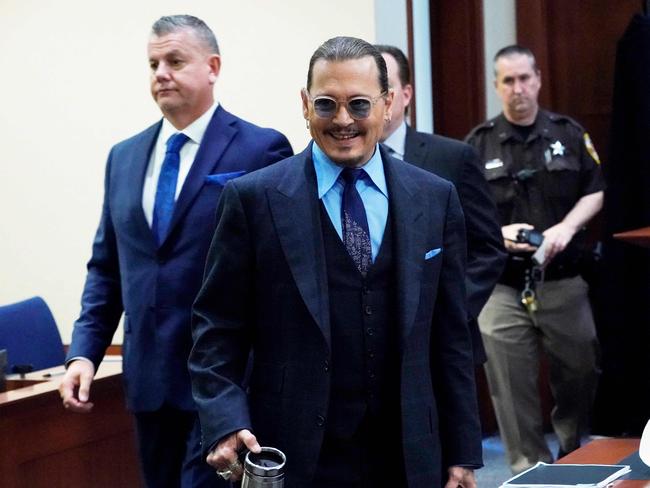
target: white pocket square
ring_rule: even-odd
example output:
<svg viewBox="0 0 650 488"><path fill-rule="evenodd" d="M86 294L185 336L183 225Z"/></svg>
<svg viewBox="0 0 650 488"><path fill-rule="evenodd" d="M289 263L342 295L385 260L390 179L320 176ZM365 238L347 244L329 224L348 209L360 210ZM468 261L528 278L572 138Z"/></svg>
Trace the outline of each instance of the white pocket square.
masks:
<svg viewBox="0 0 650 488"><path fill-rule="evenodd" d="M426 253L424 259L427 260L428 260L434 257L440 253L441 252L441 248L436 248L431 250Z"/></svg>

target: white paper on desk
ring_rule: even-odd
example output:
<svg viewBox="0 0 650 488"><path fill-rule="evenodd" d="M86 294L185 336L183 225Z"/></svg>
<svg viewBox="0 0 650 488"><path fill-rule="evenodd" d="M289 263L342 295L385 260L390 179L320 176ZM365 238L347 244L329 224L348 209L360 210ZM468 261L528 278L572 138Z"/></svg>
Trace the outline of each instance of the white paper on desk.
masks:
<svg viewBox="0 0 650 488"><path fill-rule="evenodd" d="M650 421L649 419L644 429L640 443L639 450L639 455L642 461L648 466L650 466Z"/></svg>
<svg viewBox="0 0 650 488"><path fill-rule="evenodd" d="M536 465L506 481L500 488L604 488L610 483L631 471L628 465L577 464L550 464L539 462Z"/></svg>

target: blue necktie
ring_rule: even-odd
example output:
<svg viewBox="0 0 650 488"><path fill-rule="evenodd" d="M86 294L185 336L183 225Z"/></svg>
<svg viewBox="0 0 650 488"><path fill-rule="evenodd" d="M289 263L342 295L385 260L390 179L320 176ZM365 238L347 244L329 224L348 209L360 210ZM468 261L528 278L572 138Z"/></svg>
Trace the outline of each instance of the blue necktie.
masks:
<svg viewBox="0 0 650 488"><path fill-rule="evenodd" d="M180 161L180 150L189 138L188 136L182 133L176 133L169 138L166 144L167 148L158 181L154 206L152 226L152 230L159 246L161 245L167 234L169 226L173 213Z"/></svg>
<svg viewBox="0 0 650 488"><path fill-rule="evenodd" d="M370 236L365 208L362 200L356 188L356 180L364 176L366 171L362 169L344 168L341 174L344 184L341 210L342 230L343 242L347 250L360 272L365 276L372 262L372 254Z"/></svg>

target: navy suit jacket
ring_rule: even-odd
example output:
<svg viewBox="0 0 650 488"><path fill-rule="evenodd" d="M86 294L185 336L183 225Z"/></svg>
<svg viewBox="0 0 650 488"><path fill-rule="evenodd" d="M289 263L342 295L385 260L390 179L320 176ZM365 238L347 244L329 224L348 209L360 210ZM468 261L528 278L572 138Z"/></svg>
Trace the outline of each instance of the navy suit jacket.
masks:
<svg viewBox="0 0 650 488"><path fill-rule="evenodd" d="M468 317L473 346L475 364L485 363L486 357L478 325L477 317L485 304L500 276L507 257L504 247L498 214L487 183L484 177L478 153L472 146L456 140L436 135L418 132L407 126L404 160L450 181L456 186L465 218L468 256L466 282L468 298Z"/></svg>
<svg viewBox="0 0 650 488"><path fill-rule="evenodd" d="M222 181L238 171L250 172L291 155L291 147L283 135L271 129L262 129L232 115L219 106L211 119L175 206L168 236L158 248L142 208L142 191L145 174L162 122L158 122L144 131L114 146L110 153L106 168L104 201L100 223L95 237L84 290L80 317L75 324L68 358L84 356L98 366L124 312L123 368L128 408L134 411L153 411L165 402L179 409L194 410L186 359L191 348L191 305L201 285L206 256L216 223L215 212L224 182L205 179L209 175L220 174Z"/></svg>
<svg viewBox="0 0 650 488"><path fill-rule="evenodd" d="M287 453L287 487L308 486L314 474L322 442L329 402L331 349L329 314L330 304L314 166L310 146L300 154L228 184L218 207L219 223L208 256L205 280L194 306L193 332L194 346L189 361L193 390L203 428L203 445L206 450L223 437L244 427L253 430L261 444L277 447ZM382 150L392 219L398 317L400 364L402 446L386 446L404 459L410 487L440 487L440 472L449 465L481 465L481 438L474 382L474 371L465 302L464 271L466 257L463 216L453 184L388 155ZM242 386L250 348L255 355L248 394Z"/></svg>

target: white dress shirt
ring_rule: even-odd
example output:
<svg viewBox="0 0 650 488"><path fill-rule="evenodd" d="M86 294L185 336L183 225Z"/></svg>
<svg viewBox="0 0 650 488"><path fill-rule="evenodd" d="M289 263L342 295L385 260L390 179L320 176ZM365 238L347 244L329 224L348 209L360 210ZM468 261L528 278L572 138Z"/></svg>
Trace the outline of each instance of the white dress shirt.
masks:
<svg viewBox="0 0 650 488"><path fill-rule="evenodd" d="M157 141L152 151L148 167L145 176L142 195L142 205L147 222L151 228L153 217L153 213L158 181L162 166L165 157L167 140L175 133L181 132L188 136L189 140L182 147L180 153L180 163L175 195L175 201L177 200L183 185L198 151L201 142L208 125L218 105L217 101L201 116L180 132L164 117Z"/></svg>
<svg viewBox="0 0 650 488"><path fill-rule="evenodd" d="M404 160L405 150L405 141L407 129L406 123L404 120L401 125L383 142L384 145L390 148L393 152L392 156L402 160Z"/></svg>

